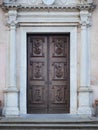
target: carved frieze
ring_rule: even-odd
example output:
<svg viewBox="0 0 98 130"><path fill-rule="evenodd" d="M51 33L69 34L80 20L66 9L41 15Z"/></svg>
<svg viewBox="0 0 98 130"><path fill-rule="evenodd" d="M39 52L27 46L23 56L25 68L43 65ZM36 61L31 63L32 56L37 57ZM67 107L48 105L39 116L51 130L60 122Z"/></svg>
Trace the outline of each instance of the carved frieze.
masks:
<svg viewBox="0 0 98 130"><path fill-rule="evenodd" d="M43 9L49 9L47 10L52 9L61 9L59 10L63 9L67 9L70 10L68 9L72 10L72 9L80 11L78 10L88 10L92 11L91 10L93 11L95 9L94 0L4 0L3 4L2 5L3 9L8 10L13 8L16 9L25 10L25 12L27 8L27 10L38 9L36 10L40 9L38 10Z"/></svg>
<svg viewBox="0 0 98 130"><path fill-rule="evenodd" d="M30 6L38 5L36 6L44 5L48 6L53 5L61 5L65 6L66 5L79 4L84 4L93 3L93 0L20 0L22 1L18 0L4 0L4 3L10 3L14 4L15 3L19 4L32 5Z"/></svg>

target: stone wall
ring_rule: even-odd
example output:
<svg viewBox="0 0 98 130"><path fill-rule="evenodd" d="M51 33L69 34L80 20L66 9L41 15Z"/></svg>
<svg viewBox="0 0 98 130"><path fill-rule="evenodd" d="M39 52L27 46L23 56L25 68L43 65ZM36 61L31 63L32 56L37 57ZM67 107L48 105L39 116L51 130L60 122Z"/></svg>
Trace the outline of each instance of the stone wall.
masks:
<svg viewBox="0 0 98 130"><path fill-rule="evenodd" d="M5 18L4 13L1 8L0 6L0 101L1 99L3 103L3 91L6 85L6 73L5 75L6 69L6 49L8 40L7 39L7 34L5 24Z"/></svg>
<svg viewBox="0 0 98 130"><path fill-rule="evenodd" d="M97 99L98 101L98 0L95 0L96 6L97 4L95 11L93 12L92 19L92 26L90 32L91 30L91 84L94 91L94 100Z"/></svg>

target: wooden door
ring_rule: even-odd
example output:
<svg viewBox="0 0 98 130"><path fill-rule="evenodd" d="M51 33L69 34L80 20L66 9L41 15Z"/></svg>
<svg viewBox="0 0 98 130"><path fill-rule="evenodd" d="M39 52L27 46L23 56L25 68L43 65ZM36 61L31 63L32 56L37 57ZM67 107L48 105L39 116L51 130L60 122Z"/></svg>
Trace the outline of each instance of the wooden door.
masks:
<svg viewBox="0 0 98 130"><path fill-rule="evenodd" d="M28 48L27 51L28 55L27 59L28 63L27 68L28 72L27 77L27 109L28 113L69 113L70 103L70 69L69 71L70 65L70 61L69 57L70 57L69 51L70 49L69 36L68 34L62 35L33 35L29 34L27 40L28 38L27 46L28 44Z"/></svg>

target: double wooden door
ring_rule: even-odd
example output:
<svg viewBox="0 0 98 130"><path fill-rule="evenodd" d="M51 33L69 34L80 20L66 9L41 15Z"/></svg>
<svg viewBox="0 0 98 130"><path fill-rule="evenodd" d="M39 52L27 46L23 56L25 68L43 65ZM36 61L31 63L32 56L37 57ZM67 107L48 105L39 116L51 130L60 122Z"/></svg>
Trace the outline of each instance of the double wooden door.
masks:
<svg viewBox="0 0 98 130"><path fill-rule="evenodd" d="M31 114L32 113L69 113L70 103L70 59L70 55L69 51L70 49L69 36L68 34L62 35L36 35L29 34L27 37L27 50L28 54L27 61L28 61L27 66L27 112Z"/></svg>

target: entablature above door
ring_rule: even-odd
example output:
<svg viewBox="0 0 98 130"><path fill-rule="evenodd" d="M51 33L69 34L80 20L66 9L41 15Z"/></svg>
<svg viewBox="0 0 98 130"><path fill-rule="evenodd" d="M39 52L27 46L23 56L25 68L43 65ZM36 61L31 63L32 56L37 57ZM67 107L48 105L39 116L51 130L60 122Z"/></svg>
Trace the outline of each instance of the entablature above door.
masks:
<svg viewBox="0 0 98 130"><path fill-rule="evenodd" d="M26 26L38 26L42 25L47 26L63 26L67 25L72 26L77 26L81 24L82 23L90 24L91 13L95 8L96 7L93 0L20 0L4 0L2 4L2 7L5 12L7 12L6 14L7 18L8 16L7 25L16 24Z"/></svg>

